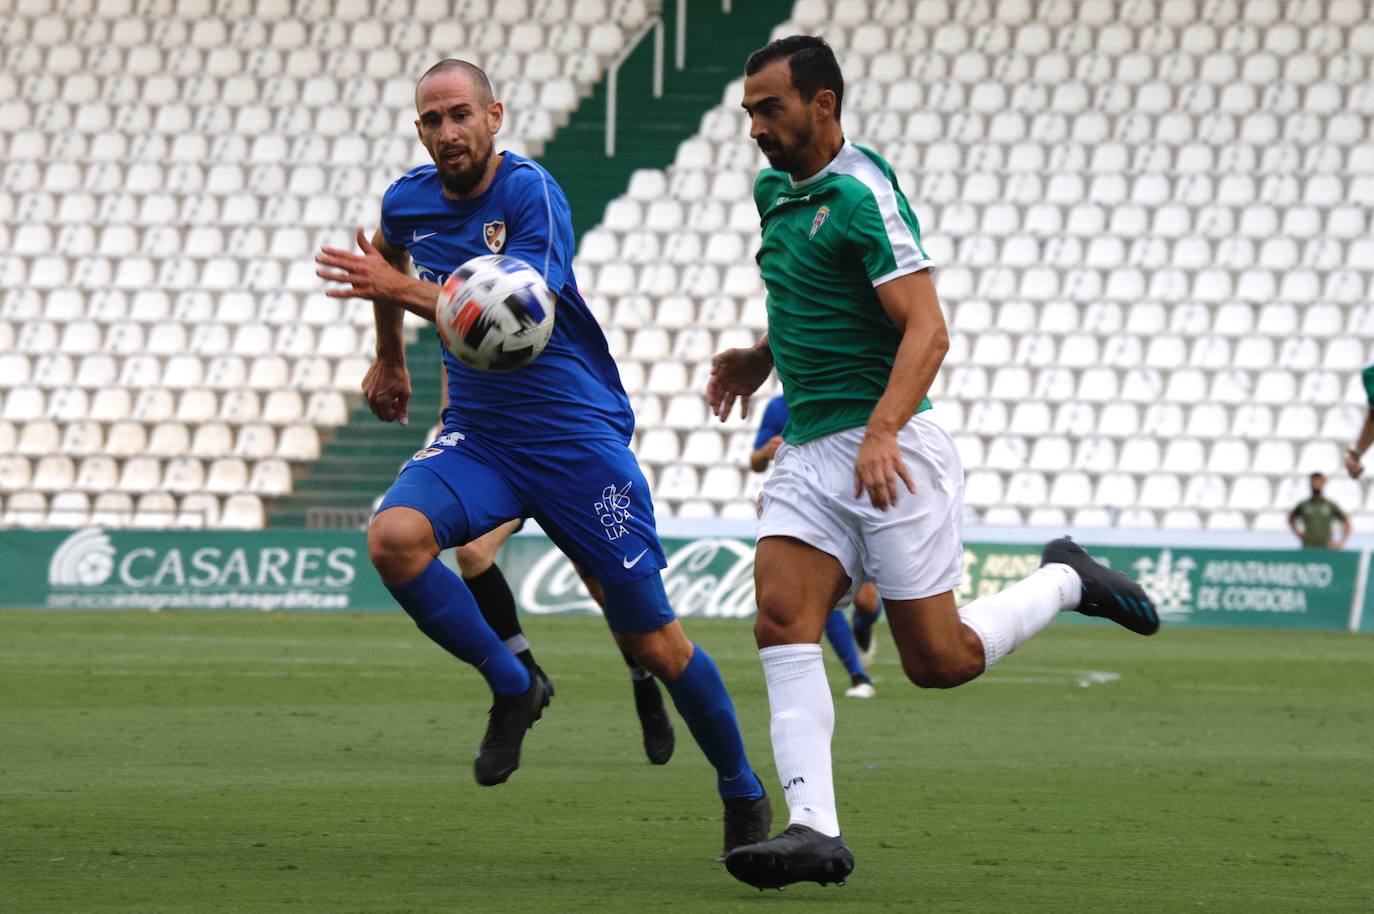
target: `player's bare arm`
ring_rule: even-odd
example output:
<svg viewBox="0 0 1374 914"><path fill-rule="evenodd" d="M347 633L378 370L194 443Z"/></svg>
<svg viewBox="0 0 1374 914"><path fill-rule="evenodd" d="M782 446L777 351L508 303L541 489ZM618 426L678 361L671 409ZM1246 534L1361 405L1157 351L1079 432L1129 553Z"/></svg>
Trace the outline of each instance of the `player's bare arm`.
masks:
<svg viewBox="0 0 1374 914"><path fill-rule="evenodd" d="M409 256L404 250L389 246L379 230L370 241L360 227L357 231L357 241L361 254L325 246L316 257L318 277L341 284L343 288L331 288L326 293L330 298L367 298L377 304L408 310L429 321L434 322L439 286L408 275Z"/></svg>
<svg viewBox="0 0 1374 914"><path fill-rule="evenodd" d="M1294 536L1301 541L1303 538L1303 531L1300 527L1298 522L1300 518L1299 512L1296 508L1289 513L1288 520L1289 527Z"/></svg>
<svg viewBox="0 0 1374 914"><path fill-rule="evenodd" d="M781 435L774 435L763 446L753 451L750 457L750 467L753 472L760 473L767 469L783 441Z"/></svg>
<svg viewBox="0 0 1374 914"><path fill-rule="evenodd" d="M868 423L855 465L855 498L866 491L873 505L882 511L896 504L899 494L898 479L914 494L915 487L901 458L897 440L898 433L910 420L926 396L949 347L949 335L929 271L922 270L898 278L877 287L878 300L902 336L885 392L876 405Z"/></svg>
<svg viewBox="0 0 1374 914"><path fill-rule="evenodd" d="M379 229L369 241L360 227L356 232L361 255L325 246L315 260L323 266L316 273L323 279L348 284L347 288L327 290L330 297L358 297L373 300L376 332L376 356L364 378L361 386L371 411L383 422L397 421L408 426L408 405L412 390L405 358L403 331L404 301L396 297L398 291L416 284L422 289L411 289L417 299L423 290L437 287L409 276L410 259L406 250L388 244ZM437 292L429 292L431 317Z"/></svg>
<svg viewBox="0 0 1374 914"><path fill-rule="evenodd" d="M740 402L740 417L748 419L751 396L767 379L773 368L773 357L766 334L754 347L730 349L714 356L706 392L706 398L714 414L723 422L729 417L736 401Z"/></svg>
<svg viewBox="0 0 1374 914"><path fill-rule="evenodd" d="M1364 422L1360 432L1353 446L1347 450L1345 461L1346 467L1352 478L1359 478L1364 469L1362 458L1374 442L1374 406L1367 410Z"/></svg>
<svg viewBox="0 0 1374 914"><path fill-rule="evenodd" d="M439 420L442 424L444 414L449 404L448 379L447 368L441 358L440 363L439 379L440 391Z"/></svg>

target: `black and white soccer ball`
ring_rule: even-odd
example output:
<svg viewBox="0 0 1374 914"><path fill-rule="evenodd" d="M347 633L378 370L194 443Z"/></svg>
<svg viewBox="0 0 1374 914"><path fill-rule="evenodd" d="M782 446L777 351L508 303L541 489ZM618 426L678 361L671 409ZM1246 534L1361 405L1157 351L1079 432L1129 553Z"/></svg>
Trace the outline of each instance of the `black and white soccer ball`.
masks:
<svg viewBox="0 0 1374 914"><path fill-rule="evenodd" d="M449 351L464 364L481 371L508 372L523 367L539 355L549 341L554 325L556 301L541 274L525 262L503 255L482 255L468 261L451 274L439 293L436 312L436 322L441 339Z"/></svg>

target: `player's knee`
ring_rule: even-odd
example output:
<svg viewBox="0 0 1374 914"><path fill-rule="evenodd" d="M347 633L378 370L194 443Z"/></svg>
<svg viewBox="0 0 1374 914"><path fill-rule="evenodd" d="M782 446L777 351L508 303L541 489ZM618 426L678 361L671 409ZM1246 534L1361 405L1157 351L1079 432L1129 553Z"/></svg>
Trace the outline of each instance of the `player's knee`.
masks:
<svg viewBox="0 0 1374 914"><path fill-rule="evenodd" d="M424 571L437 552L432 533L422 515L412 510L384 510L373 517L368 528L368 545L369 559L387 585L397 585L412 580Z"/></svg>
<svg viewBox="0 0 1374 914"><path fill-rule="evenodd" d="M754 629L756 643L761 647L793 643L803 640L800 623L801 621L795 607L784 601L774 598L765 591L758 596L757 611Z"/></svg>
<svg viewBox="0 0 1374 914"><path fill-rule="evenodd" d="M856 595L853 604L856 610L869 617L876 616L878 611L878 596L875 588L870 584L866 584Z"/></svg>
<svg viewBox="0 0 1374 914"><path fill-rule="evenodd" d="M474 578L488 570L494 562L495 550L488 548L484 545L467 544L454 550L455 559L460 571L461 576L465 578Z"/></svg>
<svg viewBox="0 0 1374 914"><path fill-rule="evenodd" d="M692 644L684 637L673 637L665 628L649 632L620 634L618 639L622 647L634 658L637 663L662 680L673 681L681 675L690 661L692 654Z"/></svg>

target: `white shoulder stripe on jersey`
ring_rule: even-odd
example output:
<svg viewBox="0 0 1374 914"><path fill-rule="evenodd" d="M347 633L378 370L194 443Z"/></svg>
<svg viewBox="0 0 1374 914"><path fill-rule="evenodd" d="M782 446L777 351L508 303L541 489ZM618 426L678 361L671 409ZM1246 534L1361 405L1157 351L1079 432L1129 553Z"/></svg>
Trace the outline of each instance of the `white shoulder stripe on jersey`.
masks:
<svg viewBox="0 0 1374 914"><path fill-rule="evenodd" d="M851 144L847 143L833 162L832 172L851 176L863 183L874 196L893 252L896 269L871 281L875 287L904 275L931 267L933 263L927 258L909 225L901 218L893 185L873 161Z"/></svg>
<svg viewBox="0 0 1374 914"><path fill-rule="evenodd" d="M533 168L540 177L546 205L546 215L548 244L542 274L547 283L551 263L554 244L554 232L555 228L553 218L551 198L548 183L548 176L544 169L533 163L525 163L521 162L520 166ZM552 290L554 295L558 294L557 290Z"/></svg>
<svg viewBox="0 0 1374 914"><path fill-rule="evenodd" d="M542 273L547 283L549 274L554 242L554 228L551 198L548 185L548 177L542 168L538 169L545 198L548 242ZM554 291L555 296L559 293Z"/></svg>

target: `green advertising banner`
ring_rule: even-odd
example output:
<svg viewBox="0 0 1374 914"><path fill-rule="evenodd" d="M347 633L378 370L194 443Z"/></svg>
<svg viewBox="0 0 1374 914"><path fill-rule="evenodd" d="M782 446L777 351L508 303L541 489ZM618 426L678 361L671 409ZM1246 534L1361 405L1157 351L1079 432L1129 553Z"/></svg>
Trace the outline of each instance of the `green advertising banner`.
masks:
<svg viewBox="0 0 1374 914"><path fill-rule="evenodd" d="M1349 626L1359 552L1272 551L1149 547L1093 547L1094 556L1139 580L1157 603L1165 624L1203 626L1250 626L1339 629ZM731 618L753 615L753 543L744 539L703 537L694 539L664 539L669 564L663 575L670 599L678 615ZM509 580L517 583L517 600L523 611L539 614L596 610L571 565L547 539L537 536L518 536L509 541L498 558ZM969 543L964 549L965 583L955 592L959 604L999 591L1039 568L1041 545Z"/></svg>
<svg viewBox="0 0 1374 914"><path fill-rule="evenodd" d="M393 602L368 561L364 534L357 531L224 531L110 530L95 527L72 531L0 531L0 567L6 568L6 585L0 593L0 606L64 609L229 609L335 611L390 608Z"/></svg>
<svg viewBox="0 0 1374 914"><path fill-rule="evenodd" d="M1358 617L1352 620L1352 628L1362 631L1374 631L1374 586L1371 586L1370 576L1374 571L1374 553L1366 553L1364 561L1364 598L1362 607Z"/></svg>
<svg viewBox="0 0 1374 914"><path fill-rule="evenodd" d="M1095 557L1138 581L1156 603L1165 625L1272 627L1336 629L1348 628L1360 553L1349 552L1275 551L1120 546L1091 548ZM1038 568L1040 547L972 544L965 546L966 582L956 594L960 604L1001 589Z"/></svg>
<svg viewBox="0 0 1374 914"><path fill-rule="evenodd" d="M6 572L0 607L70 609L253 609L265 611L394 611L396 606L369 563L362 531L174 531L110 530L94 527L73 531L0 531L0 565ZM1374 588L1366 588L1362 613L1353 613L1361 553L1343 552L1198 549L1174 546L1093 547L1098 558L1138 579L1157 603L1166 625L1347 629L1358 616L1361 629L1374 629ZM742 618L754 615L752 540L731 537L666 538L665 586L675 611L683 617ZM536 614L597 611L570 562L543 535L518 535L505 544L498 558L523 611ZM965 582L955 594L961 604L998 591L1038 568L1040 545L969 543L964 550Z"/></svg>

